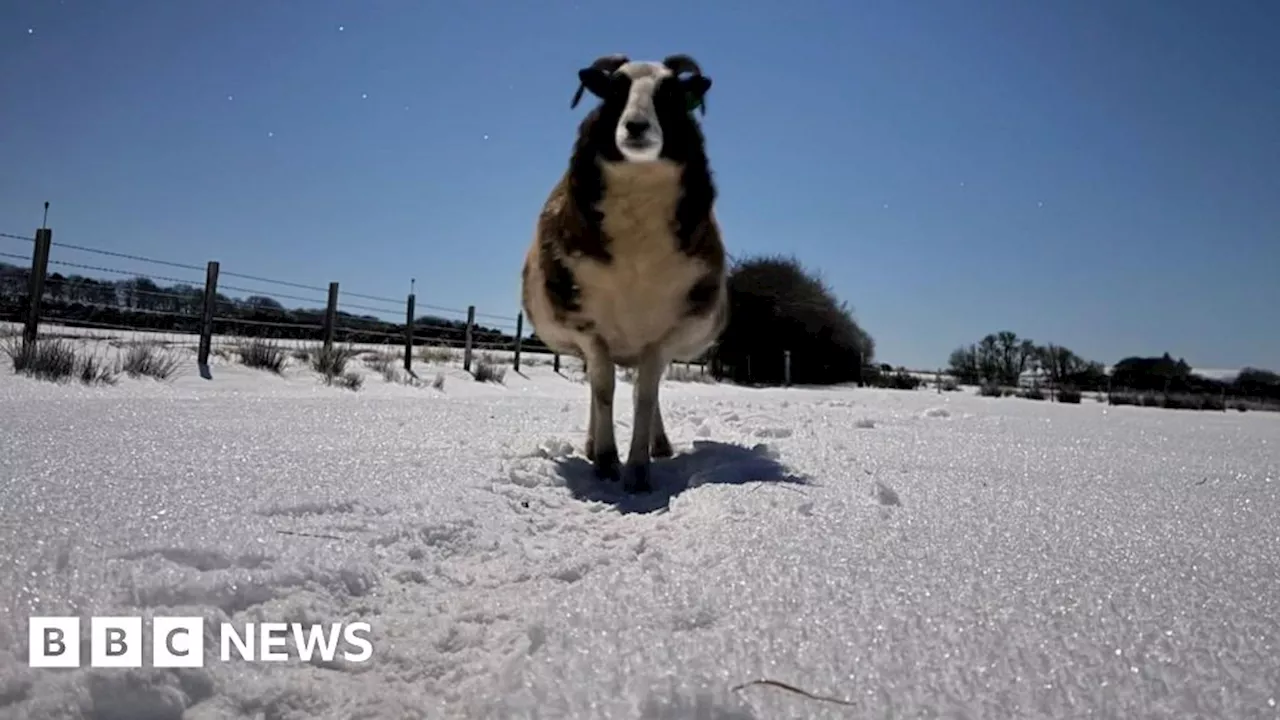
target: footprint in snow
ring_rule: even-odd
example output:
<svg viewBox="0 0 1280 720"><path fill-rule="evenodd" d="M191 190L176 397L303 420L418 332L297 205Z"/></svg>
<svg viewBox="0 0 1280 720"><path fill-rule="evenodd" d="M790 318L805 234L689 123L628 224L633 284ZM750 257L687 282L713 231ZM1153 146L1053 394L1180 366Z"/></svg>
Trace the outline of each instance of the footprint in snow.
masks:
<svg viewBox="0 0 1280 720"><path fill-rule="evenodd" d="M794 431L789 428L780 427L758 428L754 433L755 437L780 439L792 437Z"/></svg>
<svg viewBox="0 0 1280 720"><path fill-rule="evenodd" d="M900 506L901 504L898 493L890 487L879 481L874 481L872 487L871 495L877 503L883 506Z"/></svg>

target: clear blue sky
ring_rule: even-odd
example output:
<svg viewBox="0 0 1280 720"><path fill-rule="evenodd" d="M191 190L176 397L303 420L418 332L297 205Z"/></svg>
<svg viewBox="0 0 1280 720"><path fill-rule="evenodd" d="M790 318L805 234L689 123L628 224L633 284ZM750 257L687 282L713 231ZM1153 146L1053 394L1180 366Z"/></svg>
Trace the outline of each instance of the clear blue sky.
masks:
<svg viewBox="0 0 1280 720"><path fill-rule="evenodd" d="M1280 5L1266 0L1060 0L651 3L170 0L14 2L0 6L0 231L31 234L48 199L55 240L195 264L217 258L224 269L399 298L416 276L420 303L514 316L518 309L520 267L538 209L564 165L583 106L569 110L578 67L609 51L649 58L691 52L714 79L704 123L721 194L718 212L733 254L792 253L820 273L877 340L880 360L917 367L942 365L953 348L1004 328L1109 364L1127 355L1170 352L1197 367L1280 366ZM200 275L55 250L55 258L201 280Z"/></svg>

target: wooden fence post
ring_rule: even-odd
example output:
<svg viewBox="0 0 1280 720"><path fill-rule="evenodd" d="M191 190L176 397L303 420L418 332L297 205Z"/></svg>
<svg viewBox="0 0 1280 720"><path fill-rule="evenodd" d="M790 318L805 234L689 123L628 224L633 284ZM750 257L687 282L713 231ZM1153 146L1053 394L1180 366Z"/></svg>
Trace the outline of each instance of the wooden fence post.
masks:
<svg viewBox="0 0 1280 720"><path fill-rule="evenodd" d="M204 291L198 353L198 365L207 367L211 351L211 344L216 307L217 295L217 284L220 266L217 261L208 261L206 271L206 280Z"/></svg>
<svg viewBox="0 0 1280 720"><path fill-rule="evenodd" d="M464 362L463 366L464 370L469 372L471 369L474 321L475 317L475 305L470 305L468 311L467 324L465 330Z"/></svg>
<svg viewBox="0 0 1280 720"><path fill-rule="evenodd" d="M331 352L336 330L336 326L339 290L339 282L331 282L329 285L327 305L323 325L323 349L327 352Z"/></svg>
<svg viewBox="0 0 1280 720"><path fill-rule="evenodd" d="M791 350L784 350L784 386L789 387L791 383Z"/></svg>
<svg viewBox="0 0 1280 720"><path fill-rule="evenodd" d="M523 312L519 312L517 315L514 354L514 370L519 373L520 367L520 363L523 323Z"/></svg>
<svg viewBox="0 0 1280 720"><path fill-rule="evenodd" d="M41 228L36 231L28 289L29 299L27 318L24 327L23 339L24 349L36 342L38 335L38 327L40 316L40 307L43 294L50 252L52 232L51 228Z"/></svg>
<svg viewBox="0 0 1280 720"><path fill-rule="evenodd" d="M415 311L416 297L414 293L410 293L407 297L405 335L404 368L406 372L412 372L412 364L413 342L415 326Z"/></svg>

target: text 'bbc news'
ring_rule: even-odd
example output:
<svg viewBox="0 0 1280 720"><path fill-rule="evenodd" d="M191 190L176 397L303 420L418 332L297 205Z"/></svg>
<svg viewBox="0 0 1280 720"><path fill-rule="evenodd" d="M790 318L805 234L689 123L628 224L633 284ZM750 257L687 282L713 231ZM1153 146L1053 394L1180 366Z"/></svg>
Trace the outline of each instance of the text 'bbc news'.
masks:
<svg viewBox="0 0 1280 720"><path fill-rule="evenodd" d="M290 646L304 662L316 657L329 663L340 657L348 662L361 663L372 658L373 648L369 638L370 624L363 622L304 625L296 623L273 622L249 623L239 627L230 623L218 623L219 659L229 663L234 657L247 662L284 662L290 659ZM144 618L130 616L90 617L89 628L89 666L97 668L138 668L143 666ZM153 667L184 668L203 667L205 663L205 619L201 617L153 617L149 632ZM77 617L33 617L29 621L29 666L35 668L76 668L82 666L81 620Z"/></svg>

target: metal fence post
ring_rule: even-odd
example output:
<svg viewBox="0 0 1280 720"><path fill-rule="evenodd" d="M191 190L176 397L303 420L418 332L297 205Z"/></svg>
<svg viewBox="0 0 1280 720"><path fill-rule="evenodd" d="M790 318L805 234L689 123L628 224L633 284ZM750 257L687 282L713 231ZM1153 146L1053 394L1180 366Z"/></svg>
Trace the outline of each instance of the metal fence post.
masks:
<svg viewBox="0 0 1280 720"><path fill-rule="evenodd" d="M323 348L326 353L331 351L335 335L339 292L339 282L331 282L329 286L327 304L325 316L323 324Z"/></svg>
<svg viewBox="0 0 1280 720"><path fill-rule="evenodd" d="M38 327L40 316L40 306L43 295L51 245L52 230L48 227L37 229L34 244L31 272L29 278L29 302L23 336L24 349L36 342L38 335Z"/></svg>
<svg viewBox="0 0 1280 720"><path fill-rule="evenodd" d="M414 293L410 293L407 297L405 331L404 368L406 372L412 372L412 362L413 342L415 326L415 311L416 297Z"/></svg>
<svg viewBox="0 0 1280 720"><path fill-rule="evenodd" d="M211 352L211 344L216 307L217 295L217 284L220 266L217 261L209 261L207 264L200 332L198 355L198 365L207 366Z"/></svg>
<svg viewBox="0 0 1280 720"><path fill-rule="evenodd" d="M519 312L517 316L515 340L514 353L514 370L519 373L520 367L521 348L523 327L523 312Z"/></svg>
<svg viewBox="0 0 1280 720"><path fill-rule="evenodd" d="M471 305L468 309L467 324L465 330L464 363L463 365L464 371L471 371L473 338L473 332L475 316L475 306Z"/></svg>

